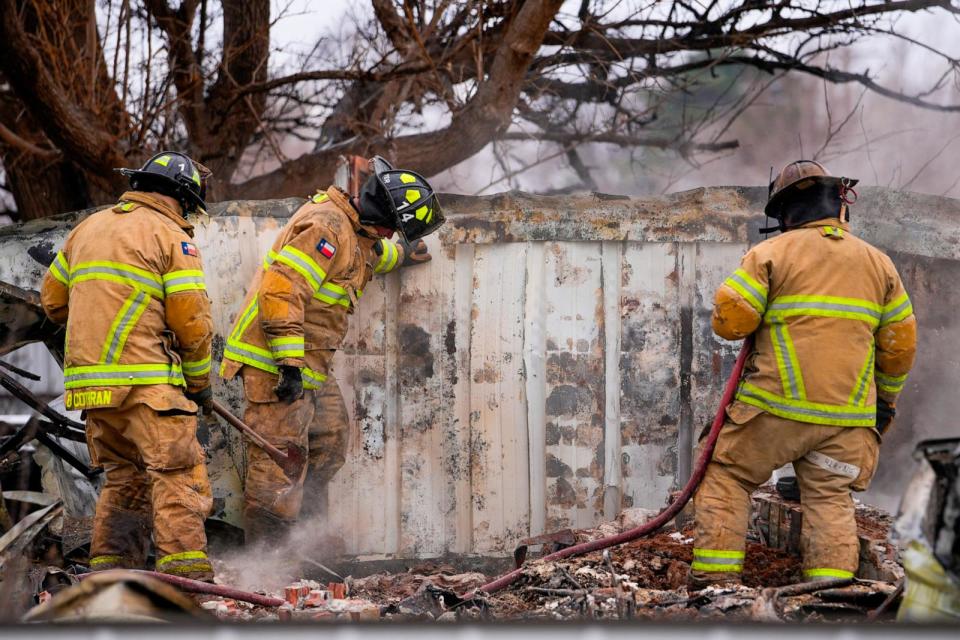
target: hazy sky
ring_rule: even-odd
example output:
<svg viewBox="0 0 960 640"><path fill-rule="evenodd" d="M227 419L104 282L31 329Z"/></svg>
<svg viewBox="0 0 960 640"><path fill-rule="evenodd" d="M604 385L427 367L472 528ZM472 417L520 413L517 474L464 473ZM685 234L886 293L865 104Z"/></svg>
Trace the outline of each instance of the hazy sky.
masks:
<svg viewBox="0 0 960 640"><path fill-rule="evenodd" d="M822 81L794 74L781 80L766 97L749 109L729 134L741 141L740 149L698 169L680 161L654 167L632 165L625 152L606 145L585 145L581 152L601 190L622 193L638 193L723 184L765 184L770 165L779 166L803 155L808 157L826 140L825 90L836 122L852 110L861 90L853 85L823 87ZM952 140L960 130L960 113L944 114L910 107L868 92L863 98L860 110L827 149L825 161L834 172L861 178L863 184L880 184L960 197L960 139ZM297 53L309 49L319 36L349 38L348 12L370 12L368 3L344 0L313 2L306 0L274 0L273 17L287 14L276 22L272 32L273 44L282 51L273 57L271 66L278 70L295 62ZM925 86L932 74L941 72L944 65L919 47L908 47L889 39L865 39L850 49L849 69L856 71L871 70L886 87L911 91ZM576 183L576 177L562 158L542 165L518 177L513 184L498 181L491 148L436 178L439 188L449 191L489 193L515 187L534 191L560 188ZM896 23L896 30L960 58L960 25L943 13L906 14ZM557 148L526 143L513 146L515 161L527 163ZM784 99L801 104L803 117L798 121L778 122ZM955 85L937 95L941 103L960 104L960 89ZM637 2L622 2L620 10L627 11ZM567 9L574 11L580 2L567 2ZM294 144L293 154L308 149Z"/></svg>

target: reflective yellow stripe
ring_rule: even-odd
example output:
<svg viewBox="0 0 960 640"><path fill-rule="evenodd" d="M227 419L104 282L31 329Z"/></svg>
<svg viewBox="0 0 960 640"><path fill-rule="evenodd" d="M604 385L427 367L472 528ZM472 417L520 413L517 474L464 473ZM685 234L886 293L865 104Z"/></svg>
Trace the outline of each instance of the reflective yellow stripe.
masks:
<svg viewBox="0 0 960 640"><path fill-rule="evenodd" d="M863 321L875 328L880 321L881 315L881 306L868 300L830 296L806 295L779 296L768 307L765 317L768 321L780 320L793 316L806 316L837 317Z"/></svg>
<svg viewBox="0 0 960 640"><path fill-rule="evenodd" d="M273 353L253 345L232 338L229 339L224 351L224 358L252 366L261 370L275 374L279 374L279 369L274 359ZM305 389L316 389L326 380L326 376L304 366L301 370ZM225 370L221 366L221 371Z"/></svg>
<svg viewBox="0 0 960 640"><path fill-rule="evenodd" d="M862 407L845 405L832 405L782 397L762 389L748 382L742 382L737 393L737 400L762 409L776 416L810 423L839 426L875 426L875 406Z"/></svg>
<svg viewBox="0 0 960 640"><path fill-rule="evenodd" d="M287 358L300 358L304 357L304 339L301 335L300 336L284 337L272 339L268 339L268 344L272 353L272 357L276 360Z"/></svg>
<svg viewBox="0 0 960 640"><path fill-rule="evenodd" d="M821 577L844 578L854 578L854 573L849 571L831 568L813 568L811 569L804 569L803 572L804 576L810 578Z"/></svg>
<svg viewBox="0 0 960 640"><path fill-rule="evenodd" d="M301 275L311 286L315 294L319 290L326 277L326 273L314 259L292 246L287 245L279 253L270 251L264 265L266 269L274 262L278 262L287 266Z"/></svg>
<svg viewBox="0 0 960 640"><path fill-rule="evenodd" d="M884 306L882 310L882 316L880 320L880 326L885 326L905 319L913 314L913 310L912 305L906 293Z"/></svg>
<svg viewBox="0 0 960 640"><path fill-rule="evenodd" d="M177 386L186 386L180 366L165 364L135 364L131 365L111 364L68 367L64 371L65 389L105 386L116 386L162 384L169 384Z"/></svg>
<svg viewBox="0 0 960 640"><path fill-rule="evenodd" d="M690 567L694 570L708 572L718 572L729 573L742 571L745 552L740 550L721 550L715 549L693 548L693 562Z"/></svg>
<svg viewBox="0 0 960 640"><path fill-rule="evenodd" d="M206 290L203 270L180 270L167 273L162 276L165 292L168 295L179 292L186 291L201 291Z"/></svg>
<svg viewBox="0 0 960 640"><path fill-rule="evenodd" d="M735 550L720 550L700 548L693 548L693 554L695 558L712 558L735 559L741 559L745 558L745 551Z"/></svg>
<svg viewBox="0 0 960 640"><path fill-rule="evenodd" d="M157 560L156 565L159 568L168 563L177 561L190 560L207 559L208 557L206 553L202 551L187 551L168 555Z"/></svg>
<svg viewBox="0 0 960 640"><path fill-rule="evenodd" d="M767 289L740 267L723 283L733 289L743 297L761 316L765 311L767 300Z"/></svg>
<svg viewBox="0 0 960 640"><path fill-rule="evenodd" d="M117 555L103 555L101 556L96 556L90 559L90 566L94 567L105 564L125 563L125 559L121 556Z"/></svg>
<svg viewBox="0 0 960 640"><path fill-rule="evenodd" d="M162 279L155 274L140 268L109 261L96 261L78 264L70 270L70 287L80 282L91 280L103 280L121 283L145 290L156 298L163 299L164 293Z"/></svg>
<svg viewBox="0 0 960 640"><path fill-rule="evenodd" d="M872 340L866 360L861 370L858 375L857 382L848 399L848 405L865 406L869 387L869 383L874 377L875 349Z"/></svg>
<svg viewBox="0 0 960 640"><path fill-rule="evenodd" d="M317 193L312 197L312 201L319 204L325 202L329 200L329 196L325 193Z"/></svg>
<svg viewBox="0 0 960 640"><path fill-rule="evenodd" d="M715 564L695 561L690 565L693 570L708 572L735 573L741 573L743 569L743 564L716 565Z"/></svg>
<svg viewBox="0 0 960 640"><path fill-rule="evenodd" d="M399 250L395 243L387 239L380 239L382 251L379 261L374 269L375 273L380 274L389 272L393 270L398 262Z"/></svg>
<svg viewBox="0 0 960 640"><path fill-rule="evenodd" d="M202 561L184 565L180 565L164 568L161 573L174 574L181 574L190 572L213 571L211 564L207 561Z"/></svg>
<svg viewBox="0 0 960 640"><path fill-rule="evenodd" d="M878 370L874 374L875 380L878 388L889 393L898 393L902 391L909 374L895 376L891 376Z"/></svg>
<svg viewBox="0 0 960 640"><path fill-rule="evenodd" d="M250 325L256 317L258 313L258 302L256 296L254 297L243 312L238 318L234 330L231 334L231 337L238 339L246 332Z"/></svg>
<svg viewBox="0 0 960 640"><path fill-rule="evenodd" d="M319 292L315 293L313 297L316 299L331 305L339 305L349 309L352 303L346 290L326 282Z"/></svg>
<svg viewBox="0 0 960 640"><path fill-rule="evenodd" d="M775 357L780 373L782 385L785 395L789 398L797 400L806 400L806 395L802 375L793 343L786 324L775 322L771 326L771 334Z"/></svg>
<svg viewBox="0 0 960 640"><path fill-rule="evenodd" d="M65 257L62 252L58 252L48 269L52 277L53 277L64 285L69 287L69 267Z"/></svg>
<svg viewBox="0 0 960 640"><path fill-rule="evenodd" d="M301 369L305 389L317 389L327 380L327 376L306 367Z"/></svg>
<svg viewBox="0 0 960 640"><path fill-rule="evenodd" d="M224 351L224 357L239 362L250 365L255 367L276 374L280 372L271 352L233 338L227 340L228 341Z"/></svg>
<svg viewBox="0 0 960 640"><path fill-rule="evenodd" d="M114 364L118 363L127 339L130 333L149 304L150 298L148 294L139 288L135 288L125 301L116 315L107 334L107 338L103 346L100 360L101 364Z"/></svg>
<svg viewBox="0 0 960 640"><path fill-rule="evenodd" d="M184 361L182 364L182 370L185 375L191 377L199 377L209 374L211 370L211 356L208 356L203 359L198 361Z"/></svg>

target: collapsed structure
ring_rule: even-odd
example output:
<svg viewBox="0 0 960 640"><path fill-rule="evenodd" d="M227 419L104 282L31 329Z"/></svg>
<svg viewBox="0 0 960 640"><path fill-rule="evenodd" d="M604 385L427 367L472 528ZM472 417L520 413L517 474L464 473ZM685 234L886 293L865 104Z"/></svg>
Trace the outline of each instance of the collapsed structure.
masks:
<svg viewBox="0 0 960 640"><path fill-rule="evenodd" d="M346 465L331 484L328 523L341 557L396 562L427 558L461 561L508 555L520 539L566 528L589 528L627 508L657 508L690 471L693 442L710 417L736 347L713 337L708 323L711 294L749 244L757 241L764 193L756 188L701 189L659 198L627 198L603 195L544 197L509 194L484 198L446 197L449 223L430 246L435 259L429 266L375 283L367 291L335 367L355 423ZM903 396L897 423L884 448L875 485L878 496L899 495L902 475L895 473L913 448L903 444L948 431L936 419L953 411L955 399L935 391L950 378L950 362L925 355L958 330L949 314L955 293L936 284L951 276L957 260L956 200L868 188L853 211L853 231L891 253L912 296L922 328L919 362ZM219 333L213 359L222 355L223 337L239 309L242 288L297 200L224 204L198 225L197 241L207 261L207 281ZM0 232L0 267L5 281L33 290L77 213ZM242 460L239 437L214 428L206 435L218 518L236 523ZM12 319L4 347L42 338L41 319L30 320L30 304L8 292L4 313ZM220 389L221 395L237 409L235 389Z"/></svg>

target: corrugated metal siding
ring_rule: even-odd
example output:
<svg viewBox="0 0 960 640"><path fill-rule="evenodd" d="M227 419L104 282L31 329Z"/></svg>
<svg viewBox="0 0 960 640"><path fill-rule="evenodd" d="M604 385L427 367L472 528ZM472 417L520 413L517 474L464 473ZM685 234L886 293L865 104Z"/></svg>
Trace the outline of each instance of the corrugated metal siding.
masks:
<svg viewBox="0 0 960 640"><path fill-rule="evenodd" d="M368 289L335 368L356 422L347 465L333 481L331 506L338 529L346 534L351 553L419 557L455 552L500 554L510 550L519 538L559 528L591 526L625 506L661 507L681 467L688 469L694 435L712 416L709 408L723 375L720 364L733 355L735 345L718 345L709 335L709 316L699 311L701 291L709 297L747 245L616 242L507 242L443 246L431 238L432 263L379 280Z"/></svg>
<svg viewBox="0 0 960 640"><path fill-rule="evenodd" d="M712 293L757 236L764 190L719 188L645 199L596 196L545 198L513 194L484 198L446 198L450 222L430 243L432 263L374 280L366 291L334 367L353 421L347 463L330 485L330 519L352 553L369 556L425 557L451 553L508 554L518 538L566 526L588 526L626 506L661 507L669 490L689 475L693 443L709 420L738 346L715 339L709 327ZM858 233L882 248L900 248L893 256L919 311L921 354L902 401L896 429L887 440L877 482L883 492L895 492L914 441L951 430L957 395L938 392L960 383L958 359L941 348L960 339L953 290L943 284L957 280L959 251L958 201L866 188L856 211L869 212L872 222L855 224ZM252 275L297 201L218 204L216 215L197 227L217 329L216 358ZM41 272L34 256L60 246L66 227L50 221L43 229L0 233L0 279L36 289ZM224 429L215 436L210 465L218 516L237 523L244 448L235 433ZM238 412L242 410L238 384L218 385L218 393Z"/></svg>

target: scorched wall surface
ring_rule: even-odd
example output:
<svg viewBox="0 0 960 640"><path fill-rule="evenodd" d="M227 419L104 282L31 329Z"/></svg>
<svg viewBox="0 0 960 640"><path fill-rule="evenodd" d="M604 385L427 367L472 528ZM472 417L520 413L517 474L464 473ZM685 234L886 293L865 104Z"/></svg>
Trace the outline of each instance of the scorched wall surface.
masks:
<svg viewBox="0 0 960 640"><path fill-rule="evenodd" d="M688 477L696 438L708 423L739 345L716 339L709 327L712 293L760 235L763 189L715 187L648 199L589 195L539 197L516 193L480 198L444 197L449 223L429 241L433 262L375 279L365 291L334 367L353 421L347 461L329 487L329 524L344 537L348 553L371 557L428 557L449 554L508 555L519 538L564 528L592 526L626 506L661 508L668 493ZM890 506L910 470L909 451L919 438L956 432L948 418L960 410L959 394L938 392L958 386L960 370L953 346L960 337L953 313L960 301L956 283L960 202L881 189L868 189L854 210L854 232L890 252L901 271L920 318L921 346L917 371L908 383L894 432L887 439L873 497ZM197 242L203 254L218 333L214 356L217 361L252 274L298 200L224 203L198 225ZM243 455L237 435L215 428L208 434L218 516L237 523ZM45 241L59 247L66 232L47 221L41 233L30 233L30 225L0 233L2 280L37 289L42 269L15 245ZM242 410L237 383L217 390L238 412Z"/></svg>

